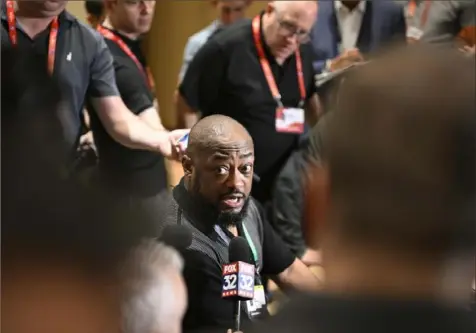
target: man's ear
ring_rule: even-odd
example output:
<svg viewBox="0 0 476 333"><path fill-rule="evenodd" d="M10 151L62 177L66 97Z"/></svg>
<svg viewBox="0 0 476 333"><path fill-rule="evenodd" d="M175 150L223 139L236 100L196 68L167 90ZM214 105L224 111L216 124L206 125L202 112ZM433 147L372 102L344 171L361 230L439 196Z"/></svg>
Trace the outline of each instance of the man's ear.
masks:
<svg viewBox="0 0 476 333"><path fill-rule="evenodd" d="M92 25L94 24L94 19L92 15L88 14L87 13L86 19L89 24Z"/></svg>
<svg viewBox="0 0 476 333"><path fill-rule="evenodd" d="M304 211L304 235L308 246L314 249L319 249L326 224L326 220L328 216L330 201L330 187L329 172L326 165L321 165L311 164L308 168L305 181L306 187L305 186Z"/></svg>
<svg viewBox="0 0 476 333"><path fill-rule="evenodd" d="M274 3L272 2L268 2L266 7L265 12L268 13L268 14L273 12L275 8L274 7Z"/></svg>
<svg viewBox="0 0 476 333"><path fill-rule="evenodd" d="M182 165L185 177L191 175L192 171L193 165L191 158L187 155L184 155L182 159Z"/></svg>
<svg viewBox="0 0 476 333"><path fill-rule="evenodd" d="M117 0L103 0L104 8L104 9L106 12L113 9L117 4Z"/></svg>

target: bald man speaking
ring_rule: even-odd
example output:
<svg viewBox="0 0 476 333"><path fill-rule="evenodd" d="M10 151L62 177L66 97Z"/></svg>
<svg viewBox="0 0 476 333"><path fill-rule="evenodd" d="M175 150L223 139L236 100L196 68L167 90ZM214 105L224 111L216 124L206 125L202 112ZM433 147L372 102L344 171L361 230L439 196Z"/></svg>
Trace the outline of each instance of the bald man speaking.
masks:
<svg viewBox="0 0 476 333"><path fill-rule="evenodd" d="M303 263L292 254L267 222L258 204L250 195L254 164L254 148L252 139L246 129L234 119L221 115L213 115L202 119L192 128L186 153L183 160L184 177L173 190L167 224L180 224L190 229L193 235L192 245L183 253L185 262L184 273L189 295L189 307L184 320L184 331L188 332L203 329L218 328L224 333L233 325L234 302L222 297L222 265L228 263L228 247L231 240L238 236L245 238L253 257L249 260L255 264L255 289L253 302L243 302L243 315L245 323L267 316L266 303L262 281L262 275L269 275L285 290L318 290L319 282Z"/></svg>

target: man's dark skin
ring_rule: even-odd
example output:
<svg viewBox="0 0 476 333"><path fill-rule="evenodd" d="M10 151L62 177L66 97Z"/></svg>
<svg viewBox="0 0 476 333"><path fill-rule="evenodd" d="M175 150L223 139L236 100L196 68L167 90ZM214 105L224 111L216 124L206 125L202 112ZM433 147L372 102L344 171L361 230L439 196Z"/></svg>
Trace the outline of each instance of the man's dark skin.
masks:
<svg viewBox="0 0 476 333"><path fill-rule="evenodd" d="M184 172L184 185L194 198L195 206L208 207L217 213L216 223L225 226L233 235L238 236L236 224L245 216L252 186L254 155L254 148L252 139L247 131L241 124L229 117L221 115L213 115L202 119L191 130L187 151L182 161ZM319 283L317 279L298 258L290 266L274 278L280 286L294 290L317 290Z"/></svg>
<svg viewBox="0 0 476 333"><path fill-rule="evenodd" d="M231 221L237 219L245 205L251 192L254 157L253 141L245 129L238 123L225 116L215 116L205 118L196 125L190 135L188 150L182 162L185 174L184 178L187 189L219 209L221 214L229 217ZM236 227L232 226L230 231L237 236Z"/></svg>

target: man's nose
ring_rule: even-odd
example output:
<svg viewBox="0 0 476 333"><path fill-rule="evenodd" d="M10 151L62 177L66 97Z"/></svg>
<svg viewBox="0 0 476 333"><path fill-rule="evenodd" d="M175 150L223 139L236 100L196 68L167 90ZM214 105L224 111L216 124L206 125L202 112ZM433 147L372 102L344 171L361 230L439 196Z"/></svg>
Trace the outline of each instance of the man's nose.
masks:
<svg viewBox="0 0 476 333"><path fill-rule="evenodd" d="M227 180L227 186L231 188L235 188L241 190L243 189L244 185L244 178L240 171L236 169L235 169L231 171Z"/></svg>
<svg viewBox="0 0 476 333"><path fill-rule="evenodd" d="M153 10L154 6L154 2L150 0L146 0L141 2L142 6L142 13L145 14L151 14Z"/></svg>
<svg viewBox="0 0 476 333"><path fill-rule="evenodd" d="M291 45L293 45L293 46L298 44L298 38L296 34L293 34L289 36L286 39L287 43Z"/></svg>

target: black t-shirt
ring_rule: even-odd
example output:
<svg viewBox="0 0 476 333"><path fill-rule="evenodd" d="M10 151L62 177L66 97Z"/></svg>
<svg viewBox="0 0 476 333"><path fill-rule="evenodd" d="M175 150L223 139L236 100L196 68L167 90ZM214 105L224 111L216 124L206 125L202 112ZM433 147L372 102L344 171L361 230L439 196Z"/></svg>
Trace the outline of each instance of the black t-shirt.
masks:
<svg viewBox="0 0 476 333"><path fill-rule="evenodd" d="M305 333L472 333L476 332L476 323L471 312L467 309L446 307L439 304L421 301L396 301L371 299L367 297L353 298L340 296L319 295L315 296L305 296L300 300L294 300L287 304L279 314L270 319L268 323L256 327L246 333L290 333L294 332Z"/></svg>
<svg viewBox="0 0 476 333"><path fill-rule="evenodd" d="M112 57L102 37L88 26L82 23L65 10L58 17L59 27L56 48L53 75L60 83L66 107L62 123L64 137L58 140L65 140L71 152L71 159L76 155L76 150L82 127L83 108L86 100L92 98L98 98L118 95L114 73ZM17 20L17 47L27 52L31 52L46 56L48 52L48 44L50 32L50 26L32 39L25 33ZM11 46L8 30L8 23L5 4L3 4L1 14L1 47Z"/></svg>
<svg viewBox="0 0 476 333"><path fill-rule="evenodd" d="M109 136L95 112L91 112L91 125L99 155L99 166L103 180L115 186L147 195L155 194L166 188L167 180L164 159L160 155L147 151L130 149L121 145ZM142 71L137 65L114 41L106 39L107 44L113 56L117 87L121 97L127 107L136 115L154 106L154 95L148 85L148 80ZM147 66L146 61L140 46L140 41L130 39L114 31L114 33L123 40L145 69Z"/></svg>
<svg viewBox="0 0 476 333"><path fill-rule="evenodd" d="M276 132L275 123L277 103L272 96L266 79L260 64L252 33L251 20L246 19L234 24L211 36L207 43L199 50L191 63L179 88L180 94L194 110L200 111L205 116L213 114L223 114L231 117L243 124L254 140L256 160L254 168L255 172L261 179L257 187L253 186L253 194L258 200L263 201L255 195L260 186L269 188L276 175L292 151L298 144L299 135ZM281 95L284 106L289 107L297 107L300 101L300 97L296 69L296 59L294 55L288 58L283 65L278 65L267 46L263 42L265 51ZM316 90L314 82L314 70L312 64L312 51L308 45L302 45L300 49L301 53L306 94L307 99L311 97Z"/></svg>
<svg viewBox="0 0 476 333"><path fill-rule="evenodd" d="M228 328L232 328L234 303L227 299L222 299L222 268L219 262L192 245L192 249L188 249L182 253L185 262L183 274L187 285L189 306L183 324L185 333L203 329L223 328L223 333ZM261 255L263 264L261 275L276 275L282 272L294 262L295 257L274 231L267 221L263 210L258 205L259 217L255 223L262 223L262 238L261 245L262 251ZM192 207L193 203L182 182L174 190L173 194L179 205L179 209L184 212L180 214L172 213L173 220L180 216L196 216ZM213 246L217 252L221 252L223 248L215 239L216 234L212 231L207 237L207 242L212 242ZM191 231L195 240L199 231L195 229ZM244 313L241 317L245 323L249 321ZM229 257L226 252L223 257Z"/></svg>

